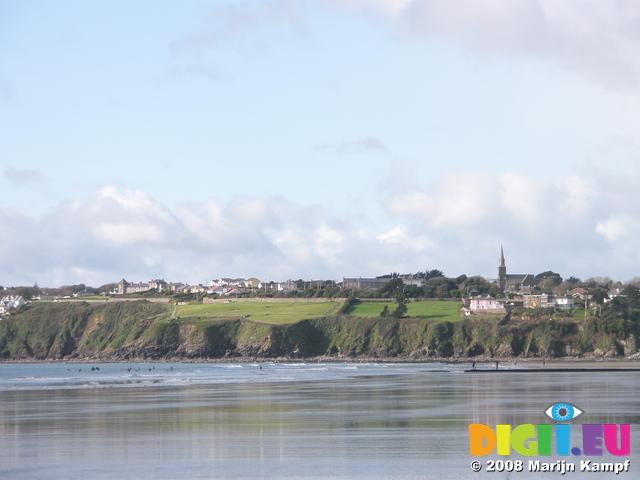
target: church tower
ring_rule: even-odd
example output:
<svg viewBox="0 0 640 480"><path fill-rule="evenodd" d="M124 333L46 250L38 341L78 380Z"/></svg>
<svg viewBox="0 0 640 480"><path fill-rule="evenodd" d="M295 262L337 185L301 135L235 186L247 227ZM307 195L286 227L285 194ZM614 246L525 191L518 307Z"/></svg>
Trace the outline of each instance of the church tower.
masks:
<svg viewBox="0 0 640 480"><path fill-rule="evenodd" d="M501 249L499 262L498 269L498 278L500 291L504 291L506 286L507 274L506 266L502 244Z"/></svg>

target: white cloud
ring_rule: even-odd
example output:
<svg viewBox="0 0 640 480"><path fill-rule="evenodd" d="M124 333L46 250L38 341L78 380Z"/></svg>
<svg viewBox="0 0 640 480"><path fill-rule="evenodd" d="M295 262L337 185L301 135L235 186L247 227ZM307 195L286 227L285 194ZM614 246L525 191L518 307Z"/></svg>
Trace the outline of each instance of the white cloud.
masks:
<svg viewBox="0 0 640 480"><path fill-rule="evenodd" d="M496 179L481 171L471 171L467 172L445 173L432 190L407 189L403 188L391 200L389 209L392 214L420 218L425 224L434 229L451 227L458 228L469 228L476 225L492 222L489 205L495 203L498 191Z"/></svg>
<svg viewBox="0 0 640 480"><path fill-rule="evenodd" d="M142 191L129 191L107 186L88 198L60 204L51 214L37 218L30 218L10 209L0 209L0 220L7 226L0 233L0 251L8 261L0 267L0 284L8 283L1 278L16 278L15 283L38 281L41 285L66 277L64 282L104 283L130 277L137 281L149 277L166 277L173 280L205 281L213 276L259 276L275 280L292 277L329 277L330 272L340 272L340 266L357 245L362 246L362 233L329 216L317 207L304 207L280 198L268 200L254 199L224 203L212 199L179 207L174 213ZM77 279L78 272L89 274L91 278Z"/></svg>
<svg viewBox="0 0 640 480"><path fill-rule="evenodd" d="M388 201L390 227L333 215L316 206L304 206L282 198L238 200L225 203L213 199L169 209L144 192L105 187L87 198L62 203L46 215L31 217L0 204L0 254L4 260L0 268L0 285L37 283L47 285L81 282L96 286L125 277L132 281L163 277L173 281L203 282L218 276L256 276L263 279L334 278L377 275L393 271L412 272L437 267L453 277L460 274L494 276L499 246L504 243L511 271L537 272L551 269L565 276L608 276L623 280L636 276L640 257L635 244L640 228L633 178L588 177L575 174L563 177L543 179L508 173L496 176L480 171L445 174L429 187L397 188ZM612 184L618 188L611 196Z"/></svg>
<svg viewBox="0 0 640 480"><path fill-rule="evenodd" d="M176 220L167 208L154 201L145 192L128 190L121 193L115 186L108 186L99 190L97 194L86 200L72 202L70 206L72 215L78 219L84 219L84 225L90 226L90 231L95 240L107 246L121 247L143 243L161 245L166 244L171 236L170 232L179 231Z"/></svg>
<svg viewBox="0 0 640 480"><path fill-rule="evenodd" d="M162 231L157 226L149 225L125 223L101 223L94 226L92 233L104 243L113 245L118 247L135 244L142 242L149 242L158 243L163 240Z"/></svg>
<svg viewBox="0 0 640 480"><path fill-rule="evenodd" d="M591 203L596 193L591 181L587 178L574 174L562 177L554 179L554 186L559 190L562 199L558 207L560 211L568 215L583 215L587 213L585 210Z"/></svg>
<svg viewBox="0 0 640 480"><path fill-rule="evenodd" d="M141 211L153 211L158 212L166 210L162 206L154 202L145 192L139 191L132 191L130 190L120 193L117 187L112 185L101 188L97 193L107 199L112 199L119 205L130 211L138 210Z"/></svg>
<svg viewBox="0 0 640 480"><path fill-rule="evenodd" d="M570 0L463 0L453 1L431 0L333 0L329 2L277 0L255 4L244 3L219 7L205 15L205 24L200 30L175 41L171 47L178 52L208 50L230 45L241 51L265 49L274 42L297 40L307 32L309 5L325 9L328 5L341 10L386 20L398 30L411 37L439 37L454 42L484 58L500 56L533 58L543 62L550 62L577 73L598 84L617 90L637 90L640 83L640 4L631 1L597 0L578 2ZM191 62L175 71L217 77L221 75L218 67Z"/></svg>
<svg viewBox="0 0 640 480"><path fill-rule="evenodd" d="M493 262L487 262L487 256L504 243L512 255L521 254L522 269L536 273L547 269L562 270L566 276L575 275L586 277L599 274L628 279L635 275L634 266L640 258L640 252L634 247L634 239L640 231L640 223L633 186L635 178L624 179L613 175L596 177L573 174L561 177L541 177L510 173L495 176L479 171L446 174L428 188L412 187L403 193L399 188L389 201L389 212L403 223L379 236L380 240L388 244L403 245L407 253L411 248L408 240L422 237L431 240L425 243L425 253L443 259L436 266L446 269L456 268L459 273L493 274ZM461 255L457 261L452 258L456 254Z"/></svg>
<svg viewBox="0 0 640 480"><path fill-rule="evenodd" d="M536 181L536 179L528 178L522 175L513 173L506 173L499 177L501 197L501 208L505 215L509 215L513 223L517 224L522 228L531 228L538 229L548 211L545 204L551 193L547 191L551 186L549 182L545 181Z"/></svg>
<svg viewBox="0 0 640 480"><path fill-rule="evenodd" d="M395 245L401 246L404 250L418 252L422 252L432 248L436 247L436 243L425 234L412 234L406 225L398 225L388 231L381 234L376 237L382 244Z"/></svg>
<svg viewBox="0 0 640 480"><path fill-rule="evenodd" d="M621 215L614 215L608 218L605 221L596 223L596 231L606 237L609 241L614 242L627 234L632 229L637 229L638 220L625 214Z"/></svg>
<svg viewBox="0 0 640 480"><path fill-rule="evenodd" d="M322 225L316 230L315 239L315 246L317 251L322 257L334 260L339 253L343 251L344 244L346 239L344 233L336 228L326 225Z"/></svg>
<svg viewBox="0 0 640 480"><path fill-rule="evenodd" d="M407 227L403 225L398 225L390 230L381 234L377 236L377 239L384 243L395 244L399 243L405 239L407 235Z"/></svg>
<svg viewBox="0 0 640 480"><path fill-rule="evenodd" d="M570 0L460 0L455 2L436 0L334 0L334 4L351 10L370 11L386 17L403 31L415 36L435 36L449 39L483 56L502 55L528 56L544 61L550 61L609 88L626 90L638 88L640 77L640 6L637 2L612 0L575 2Z"/></svg>

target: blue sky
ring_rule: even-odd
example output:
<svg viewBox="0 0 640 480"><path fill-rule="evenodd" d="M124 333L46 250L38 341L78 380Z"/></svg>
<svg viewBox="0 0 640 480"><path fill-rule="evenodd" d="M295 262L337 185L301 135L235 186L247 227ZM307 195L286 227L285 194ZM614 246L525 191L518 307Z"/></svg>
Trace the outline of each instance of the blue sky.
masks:
<svg viewBox="0 0 640 480"><path fill-rule="evenodd" d="M101 1L0 1L0 285L85 283L96 286L121 279L137 281L153 278L198 283L223 276L255 276L267 280L340 278L439 268L452 277L463 273L495 277L500 245L504 247L510 273L537 273L551 269L566 277L608 276L624 282L640 275L638 169L640 157L640 7L633 1L467 0L456 2L427 0Z"/></svg>

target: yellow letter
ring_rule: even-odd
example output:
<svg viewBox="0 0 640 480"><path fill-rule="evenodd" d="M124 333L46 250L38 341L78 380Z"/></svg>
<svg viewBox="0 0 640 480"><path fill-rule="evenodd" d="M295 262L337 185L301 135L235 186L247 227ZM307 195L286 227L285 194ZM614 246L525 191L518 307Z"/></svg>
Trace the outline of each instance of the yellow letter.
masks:
<svg viewBox="0 0 640 480"><path fill-rule="evenodd" d="M511 453L510 441L511 429L511 425L496 425L497 443L497 455L510 455Z"/></svg>

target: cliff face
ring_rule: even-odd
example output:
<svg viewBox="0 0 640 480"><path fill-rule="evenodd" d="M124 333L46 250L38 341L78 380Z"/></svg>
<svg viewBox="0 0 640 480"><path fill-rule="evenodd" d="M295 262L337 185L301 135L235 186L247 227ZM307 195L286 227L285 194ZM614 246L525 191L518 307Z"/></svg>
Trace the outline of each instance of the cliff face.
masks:
<svg viewBox="0 0 640 480"><path fill-rule="evenodd" d="M165 359L302 358L325 356L340 359L397 357L416 360L433 358L538 356L557 357L586 355L614 357L635 354L637 333L634 323L618 331L596 323L577 323L571 320L526 322L514 325L490 319L464 320L440 323L423 319L403 319L336 316L312 319L286 325L265 324L242 319L213 319L207 318L171 319L171 306L140 301L90 305L85 303L31 304L0 323L0 358L7 360L79 360L130 361L144 359Z"/></svg>
<svg viewBox="0 0 640 480"><path fill-rule="evenodd" d="M142 302L119 302L110 304L90 305L86 303L52 303L32 304L22 307L21 311L0 322L0 355L6 359L58 359L67 357L88 356L103 352L114 351L139 339L152 330L155 324L169 318L170 311L168 306L141 301Z"/></svg>

